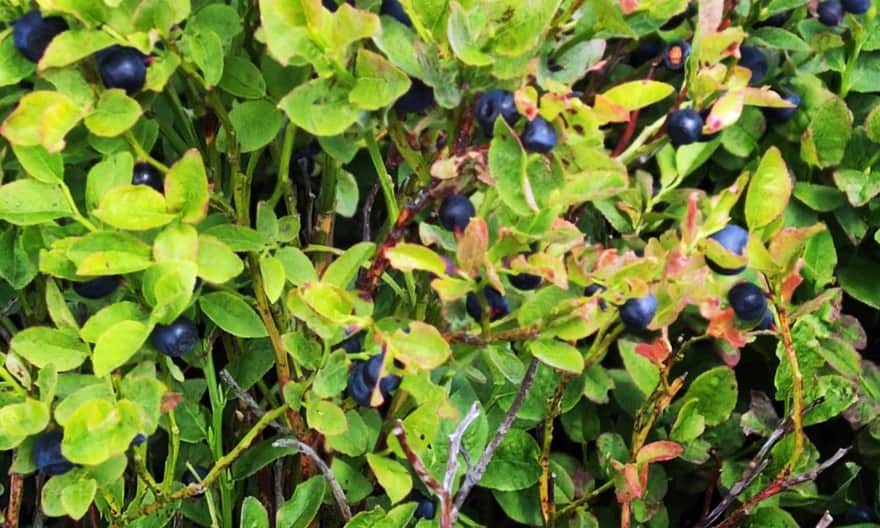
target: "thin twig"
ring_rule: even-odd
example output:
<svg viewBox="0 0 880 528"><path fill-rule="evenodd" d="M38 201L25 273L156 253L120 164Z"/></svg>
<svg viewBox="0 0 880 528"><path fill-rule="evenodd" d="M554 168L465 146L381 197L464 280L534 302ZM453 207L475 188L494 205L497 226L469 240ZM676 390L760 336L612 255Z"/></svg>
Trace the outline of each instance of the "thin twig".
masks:
<svg viewBox="0 0 880 528"><path fill-rule="evenodd" d="M452 528L453 524L451 517L451 509L450 505L451 501L450 493L443 486L430 472L427 468L419 455L413 450L408 441L406 433L404 429L402 421L398 419L395 423L392 432L397 439L407 458L411 466L422 482L440 498L441 502L441 513L440 524L441 528Z"/></svg>
<svg viewBox="0 0 880 528"><path fill-rule="evenodd" d="M815 528L827 528L830 526L834 519L830 514L830 512L826 510L823 515L820 519Z"/></svg>
<svg viewBox="0 0 880 528"><path fill-rule="evenodd" d="M23 485L23 476L10 470L10 493L8 505L6 509L4 528L17 528L19 521L19 515L21 504ZM16 451L15 457L19 456L19 451Z"/></svg>
<svg viewBox="0 0 880 528"><path fill-rule="evenodd" d="M449 457L443 484L444 489L450 494L453 487L455 477L458 470L458 457L459 453L463 453L462 446L463 436L470 424L478 418L479 414L479 406L477 402L474 402L466 416L458 426L452 435L449 436L450 444ZM469 469L469 462L465 459Z"/></svg>
<svg viewBox="0 0 880 528"><path fill-rule="evenodd" d="M791 456L780 475L791 472L798 461L803 451L805 438L802 419L804 412L803 374L800 370L797 356L793 342L787 309L780 306L778 310L779 322L779 330L782 335L784 348L786 352L792 379L792 421L794 428L794 444Z"/></svg>

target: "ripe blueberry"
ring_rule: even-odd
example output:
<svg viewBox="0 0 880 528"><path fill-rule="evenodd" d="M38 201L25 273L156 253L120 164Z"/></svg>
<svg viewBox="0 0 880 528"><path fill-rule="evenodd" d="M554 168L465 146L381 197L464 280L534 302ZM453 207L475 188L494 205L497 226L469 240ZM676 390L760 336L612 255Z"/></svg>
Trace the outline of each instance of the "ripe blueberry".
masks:
<svg viewBox="0 0 880 528"><path fill-rule="evenodd" d="M789 92L782 96L782 99L795 105L793 108L772 108L768 107L763 109L766 117L771 120L780 123L788 121L793 118L797 111L801 100L800 96L797 93Z"/></svg>
<svg viewBox="0 0 880 528"><path fill-rule="evenodd" d="M703 120L699 113L692 109L688 108L674 111L667 117L667 133L673 146L677 147L689 144L694 143L700 140L702 134Z"/></svg>
<svg viewBox="0 0 880 528"><path fill-rule="evenodd" d="M648 38L648 39L641 41L636 48L630 55L628 61L629 64L635 67L640 66L645 63L656 58L663 50L663 43L661 40L654 38Z"/></svg>
<svg viewBox="0 0 880 528"><path fill-rule="evenodd" d="M418 501L418 505L414 513L414 517L417 519L423 519L430 520L434 518L436 511L436 506L433 500L422 496L419 493Z"/></svg>
<svg viewBox="0 0 880 528"><path fill-rule="evenodd" d="M467 196L459 195L452 195L445 198L441 204L438 212L441 225L448 230L453 231L463 231L469 223L471 218L476 214L475 208Z"/></svg>
<svg viewBox="0 0 880 528"><path fill-rule="evenodd" d="M382 378L379 384L380 391L385 399L389 398L392 392L393 392L400 386L402 379L398 376L393 374L389 374Z"/></svg>
<svg viewBox="0 0 880 528"><path fill-rule="evenodd" d="M587 286L584 291L584 296L591 297L607 290L607 288L601 285L593 283ZM600 298L598 304L601 310L605 310L606 305L604 300Z"/></svg>
<svg viewBox="0 0 880 528"><path fill-rule="evenodd" d="M403 7L398 0L383 0L380 10L380 14L389 16L396 19L402 24L409 27L412 27L412 23L409 17L404 10Z"/></svg>
<svg viewBox="0 0 880 528"><path fill-rule="evenodd" d="M365 373L366 363L362 361L355 361L349 373L348 382L348 391L351 396L360 406L369 407L373 388L373 386L367 384L365 378Z"/></svg>
<svg viewBox="0 0 880 528"><path fill-rule="evenodd" d="M513 94L505 90L495 89L482 94L475 105L474 113L477 120L483 131L490 137L493 133L494 123L499 116L503 118L508 124L513 125L518 117L518 113L516 108Z"/></svg>
<svg viewBox="0 0 880 528"><path fill-rule="evenodd" d="M768 309L765 313L761 321L756 328L758 330L772 330L775 324L772 312Z"/></svg>
<svg viewBox="0 0 880 528"><path fill-rule="evenodd" d="M729 224L709 237L717 242L729 252L742 256L746 248L748 241L748 231L736 224ZM724 275L735 275L741 273L746 267L733 268L733 269L724 268L710 260L706 259L708 266L717 273Z"/></svg>
<svg viewBox="0 0 880 528"><path fill-rule="evenodd" d="M489 320L494 321L507 315L510 311L509 305L507 300L498 290L491 286L486 286L483 291L489 310ZM466 303L466 308L469 315L476 320L480 321L482 317L482 309L479 299L475 293L471 292L467 294Z"/></svg>
<svg viewBox="0 0 880 528"><path fill-rule="evenodd" d="M739 65L745 67L751 71L750 85L758 85L766 76L768 69L768 63L765 55L758 49L752 46L740 46L740 53L741 57L739 61Z"/></svg>
<svg viewBox="0 0 880 528"><path fill-rule="evenodd" d="M103 298L113 292L118 286L121 278L117 275L111 275L109 276L103 276L84 282L77 282L73 283L73 288L76 293L84 298L93 299Z"/></svg>
<svg viewBox="0 0 880 528"><path fill-rule="evenodd" d="M195 346L199 338L198 331L194 323L185 317L181 316L169 325L157 324L151 334L150 339L154 347L160 352L171 357L180 357L191 351Z"/></svg>
<svg viewBox="0 0 880 528"><path fill-rule="evenodd" d="M148 437L145 434L139 433L131 440L129 447L131 448L139 445L143 443L147 440Z"/></svg>
<svg viewBox="0 0 880 528"><path fill-rule="evenodd" d="M129 95L137 92L143 88L146 76L145 56L138 50L134 48L121 46L113 46L99 52L96 57L99 73L104 84L108 88L119 88L125 90Z"/></svg>
<svg viewBox="0 0 880 528"><path fill-rule="evenodd" d="M829 1L820 2L817 7L817 13L819 21L824 25L833 27L838 25L843 21L844 15L844 9L842 4L838 1L828 0Z"/></svg>
<svg viewBox="0 0 880 528"><path fill-rule="evenodd" d="M748 282L743 282L737 284L730 289L728 293L728 301L737 317L744 321L755 321L763 318L767 308L766 294L756 285Z"/></svg>
<svg viewBox="0 0 880 528"><path fill-rule="evenodd" d="M663 60L664 66L671 71L679 71L683 69L691 52L691 47L689 43L685 41L676 41L668 45L664 51Z"/></svg>
<svg viewBox="0 0 880 528"><path fill-rule="evenodd" d="M60 475L70 471L75 466L62 454L61 447L63 436L62 430L52 430L44 433L36 439L33 449L34 462L37 470L49 476Z"/></svg>
<svg viewBox="0 0 880 528"><path fill-rule="evenodd" d="M366 362L364 370L364 379L368 386L374 386L379 378L379 376L384 360L384 354L379 354L369 358Z"/></svg>
<svg viewBox="0 0 880 528"><path fill-rule="evenodd" d="M871 0L842 0L842 4L845 11L855 15L863 14L868 11L871 5Z"/></svg>
<svg viewBox="0 0 880 528"><path fill-rule="evenodd" d="M434 104L434 93L432 88L416 78L411 78L412 83L410 89L394 103L394 107L397 112L401 114L412 113L420 113L425 111Z"/></svg>
<svg viewBox="0 0 880 528"><path fill-rule="evenodd" d="M517 289L526 291L529 290L533 290L539 287L543 280L541 276L527 273L521 273L519 274L509 276L509 282Z"/></svg>
<svg viewBox="0 0 880 528"><path fill-rule="evenodd" d="M187 469L185 473L182 478L182 482L187 486L197 484L205 479L209 473L209 471L207 468L200 466L196 466L192 469L195 471L195 475L191 470Z"/></svg>
<svg viewBox="0 0 880 528"><path fill-rule="evenodd" d="M656 313L657 307L657 302L656 297L650 293L644 297L628 299L619 309L620 318L627 328L633 331L644 331L650 323Z"/></svg>
<svg viewBox="0 0 880 528"><path fill-rule="evenodd" d="M362 349L362 338L361 334L356 334L346 338L333 346L333 350L340 349L344 350L347 353L352 354L360 352Z"/></svg>
<svg viewBox="0 0 880 528"><path fill-rule="evenodd" d="M335 12L339 7L340 4L335 0L322 0L322 5L331 12ZM354 5L354 0L346 0L350 5Z"/></svg>
<svg viewBox="0 0 880 528"><path fill-rule="evenodd" d="M38 10L33 10L28 13L13 23L13 42L15 47L24 57L33 62L38 62L55 36L69 28L63 17L53 17L43 18Z"/></svg>
<svg viewBox="0 0 880 528"><path fill-rule="evenodd" d="M846 525L851 524L874 523L878 522L878 518L870 507L866 505L857 505L850 507L844 514L843 521Z"/></svg>
<svg viewBox="0 0 880 528"><path fill-rule="evenodd" d="M763 26L782 27L791 15L791 11L783 11L769 16L758 24L759 26Z"/></svg>
<svg viewBox="0 0 880 528"><path fill-rule="evenodd" d="M527 151L541 153L547 153L553 149L557 140L557 135L555 130L551 124L541 117L536 117L535 119L526 124L524 131L521 138L524 147Z"/></svg>
<svg viewBox="0 0 880 528"><path fill-rule="evenodd" d="M146 185L161 193L164 193L164 185L162 176L158 170L147 162L139 162L134 165L131 183L134 185Z"/></svg>

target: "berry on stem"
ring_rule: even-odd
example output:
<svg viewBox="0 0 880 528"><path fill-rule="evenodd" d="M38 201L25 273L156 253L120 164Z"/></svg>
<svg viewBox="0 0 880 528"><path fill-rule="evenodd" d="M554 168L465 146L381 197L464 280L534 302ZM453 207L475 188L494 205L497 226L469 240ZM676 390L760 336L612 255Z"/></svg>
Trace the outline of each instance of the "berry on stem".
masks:
<svg viewBox="0 0 880 528"><path fill-rule="evenodd" d="M845 11L854 15L860 15L866 13L870 8L871 4L871 0L842 0L842 6Z"/></svg>
<svg viewBox="0 0 880 528"><path fill-rule="evenodd" d="M748 240L748 231L736 224L729 224L708 237L717 242L729 252L742 256L747 246ZM724 275L735 275L741 273L745 268L745 266L737 268L724 268L716 263L707 258L706 261L708 266L717 273Z"/></svg>
<svg viewBox="0 0 880 528"><path fill-rule="evenodd" d="M493 133L494 123L498 117L503 117L508 124L513 125L519 115L516 108L513 93L505 90L495 89L482 94L475 105L474 114L480 126L486 135L491 136Z"/></svg>
<svg viewBox="0 0 880 528"><path fill-rule="evenodd" d="M657 310L657 301L655 296L651 292L647 295L639 298L632 298L626 301L619 309L620 318L628 329L632 331L643 331L647 329Z"/></svg>
<svg viewBox="0 0 880 528"><path fill-rule="evenodd" d="M509 276L509 283L519 290L529 291L527 290L533 290L537 288L541 285L543 280L541 276L528 273L521 273L519 274Z"/></svg>
<svg viewBox="0 0 880 528"><path fill-rule="evenodd" d="M793 118L797 111L801 101L800 96L796 93L792 92L788 92L781 97L786 101L795 105L793 108L786 108L766 107L763 109L766 117L771 120L780 123L786 122Z"/></svg>
<svg viewBox="0 0 880 528"><path fill-rule="evenodd" d="M552 125L540 116L527 123L521 138L524 147L527 151L541 153L546 153L551 151L555 146L557 139L557 135L555 130Z"/></svg>
<svg viewBox="0 0 880 528"><path fill-rule="evenodd" d="M838 25L843 21L844 15L844 7L839 1L827 0L829 1L820 2L817 7L817 15L820 22L827 26L833 27Z"/></svg>
<svg viewBox="0 0 880 528"><path fill-rule="evenodd" d="M158 192L163 193L164 191L164 184L162 176L158 169L146 162L139 162L134 165L131 183L134 185L146 185L154 189Z"/></svg>
<svg viewBox="0 0 880 528"><path fill-rule="evenodd" d="M28 13L13 23L13 44L20 54L32 62L39 62L54 37L69 28L66 22L62 17L54 17L42 18L40 11L34 10Z"/></svg>
<svg viewBox="0 0 880 528"><path fill-rule="evenodd" d="M510 310L508 301L498 290L491 286L486 286L483 291L489 310L489 320L494 321L503 317L509 314ZM478 321L482 320L482 308L479 300L477 296L474 292L469 292L466 298L466 308L469 315L474 319Z"/></svg>
<svg viewBox="0 0 880 528"><path fill-rule="evenodd" d="M452 195L445 198L442 202L438 212L441 225L448 230L458 232L464 231L471 219L476 213L474 206L468 197L461 195Z"/></svg>
<svg viewBox="0 0 880 528"><path fill-rule="evenodd" d="M125 90L127 94L134 94L143 88L146 77L146 71L145 56L138 50L131 47L113 46L97 53L96 57L99 73L103 83L108 88L119 88Z"/></svg>
<svg viewBox="0 0 880 528"><path fill-rule="evenodd" d="M755 284L748 282L741 282L732 287L728 293L728 301L734 312L739 319L749 322L758 320L763 318L768 309L766 297L765 293Z"/></svg>
<svg viewBox="0 0 880 528"><path fill-rule="evenodd" d="M677 147L698 142L702 134L703 120L699 113L692 109L688 108L674 111L667 117L667 133L673 146Z"/></svg>
<svg viewBox="0 0 880 528"><path fill-rule="evenodd" d="M93 299L97 299L105 297L113 292L118 286L120 282L120 276L116 275L109 275L95 278L91 280L83 282L77 282L73 283L73 288L76 293L84 298Z"/></svg>
<svg viewBox="0 0 880 528"><path fill-rule="evenodd" d="M62 453L61 446L63 438L63 433L59 430L52 430L44 433L37 438L34 444L33 449L34 464L37 470L48 476L63 475L75 467Z"/></svg>
<svg viewBox="0 0 880 528"><path fill-rule="evenodd" d="M664 51L663 60L664 66L671 71L682 71L691 52L691 47L689 43L685 41L676 41L668 45Z"/></svg>
<svg viewBox="0 0 880 528"><path fill-rule="evenodd" d="M191 351L195 346L199 338L198 331L194 323L184 316L180 316L174 322L169 325L157 324L151 334L150 339L154 347L160 352L171 357L180 357Z"/></svg>
<svg viewBox="0 0 880 528"><path fill-rule="evenodd" d="M768 63L765 55L758 49L752 46L740 46L740 56L739 65L748 69L752 72L749 83L751 86L758 85L765 77L768 70Z"/></svg>

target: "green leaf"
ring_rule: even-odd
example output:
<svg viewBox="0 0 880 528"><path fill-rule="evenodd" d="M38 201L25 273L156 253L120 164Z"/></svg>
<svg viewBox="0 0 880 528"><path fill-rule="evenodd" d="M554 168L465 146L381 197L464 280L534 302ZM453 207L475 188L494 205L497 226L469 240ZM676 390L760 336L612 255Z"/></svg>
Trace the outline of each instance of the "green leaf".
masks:
<svg viewBox="0 0 880 528"><path fill-rule="evenodd" d="M190 261L182 260L166 260L151 267L144 273L142 287L145 300L153 307L150 317L153 321L164 324L169 324L181 314L189 305L196 282L198 268L196 264Z"/></svg>
<svg viewBox="0 0 880 528"><path fill-rule="evenodd" d="M229 292L215 292L203 295L199 299L199 305L204 313L209 319L226 332L239 337L250 338L264 337L268 335L264 325L254 309L240 296Z"/></svg>
<svg viewBox="0 0 880 528"><path fill-rule="evenodd" d="M235 96L247 99L259 99L264 97L266 93L266 83L260 70L248 59L236 56L226 56L222 77L220 81L219 86L225 91Z"/></svg>
<svg viewBox="0 0 880 528"><path fill-rule="evenodd" d="M133 127L143 112L138 101L126 95L122 89L112 89L103 92L100 97L93 112L87 115L84 121L87 128L97 136L106 137L114 137L119 135Z"/></svg>
<svg viewBox="0 0 880 528"><path fill-rule="evenodd" d="M150 247L134 236L122 232L104 231L98 231L74 240L70 245L67 251L67 256L77 267L77 274L83 276L100 276L112 274L124 274L144 270L152 264Z"/></svg>
<svg viewBox="0 0 880 528"><path fill-rule="evenodd" d="M276 252L276 256L280 261L284 268L287 280L297 286L302 286L309 282L318 281L317 274L310 260L300 249L288 246L280 249Z"/></svg>
<svg viewBox="0 0 880 528"><path fill-rule="evenodd" d="M371 433L363 418L355 410L351 410L345 413L349 429L345 433L327 437L328 444L333 450L353 457L362 455L368 450L370 437Z"/></svg>
<svg viewBox="0 0 880 528"><path fill-rule="evenodd" d="M479 485L493 490L510 491L528 488L537 482L541 472L539 463L540 449L532 436L520 429L512 428L504 438L488 466L484 475Z"/></svg>
<svg viewBox="0 0 880 528"><path fill-rule="evenodd" d="M25 228L20 230L12 228L8 228L0 232L0 276L8 282L8 286L17 289L21 289L28 285L38 275L38 254L42 247L41 237L37 228Z"/></svg>
<svg viewBox="0 0 880 528"><path fill-rule="evenodd" d="M360 116L361 109L349 102L349 90L345 87L338 83L332 84L329 79L318 78L298 86L289 94L280 101L279 105L287 114L291 121L311 134L318 136L333 136L341 134L357 121Z"/></svg>
<svg viewBox="0 0 880 528"><path fill-rule="evenodd" d="M792 181L785 163L778 148L772 146L764 155L749 185L745 202L745 215L749 229L756 229L767 225L781 215L785 208L792 192Z"/></svg>
<svg viewBox="0 0 880 528"><path fill-rule="evenodd" d="M645 398L653 393L659 382L659 372L657 367L647 358L639 354L635 351L636 343L628 340L620 340L618 343L620 354L626 370L633 382Z"/></svg>
<svg viewBox="0 0 880 528"><path fill-rule="evenodd" d="M98 208L93 211L94 216L111 226L126 230L141 231L163 226L173 220L175 216L166 212L165 197L149 186L129 184L110 188L102 197Z"/></svg>
<svg viewBox="0 0 880 528"><path fill-rule="evenodd" d="M638 80L624 83L617 85L603 94L602 95L613 103L622 107L629 111L640 109L660 101L672 94L675 89L673 86L662 82L646 80Z"/></svg>
<svg viewBox="0 0 880 528"><path fill-rule="evenodd" d="M82 116L80 106L63 93L55 91L38 90L29 93L20 99L19 104L3 123L0 132L12 144L23 146L44 146L48 152L58 152L64 149L65 144L64 137L80 120Z"/></svg>
<svg viewBox="0 0 880 528"><path fill-rule="evenodd" d="M864 126L867 137L872 141L876 143L880 143L880 105L873 108L866 117Z"/></svg>
<svg viewBox="0 0 880 528"><path fill-rule="evenodd" d="M206 5L193 14L187 21L186 27L188 31L209 31L214 33L220 38L225 46L236 36L242 32L243 26L243 22L237 11L229 5L213 3Z"/></svg>
<svg viewBox="0 0 880 528"><path fill-rule="evenodd" d="M14 46L14 40L10 31L0 43L0 87L13 85L30 76L35 71L36 65L25 58Z"/></svg>
<svg viewBox="0 0 880 528"><path fill-rule="evenodd" d="M258 499L252 496L248 496L243 501L241 507L240 526L243 528L269 528L269 524L268 513L265 508Z"/></svg>
<svg viewBox="0 0 880 528"><path fill-rule="evenodd" d="M848 143L852 133L852 115L843 100L837 97L831 97L813 112L810 124L801 139L801 155L806 160L810 160L813 156L805 156L805 152L814 151L816 156L812 163L823 168L839 164L842 160Z"/></svg>
<svg viewBox="0 0 880 528"><path fill-rule="evenodd" d="M119 322L100 334L96 342L92 358L94 374L99 377L105 376L124 364L143 346L152 328L139 321L128 320Z"/></svg>
<svg viewBox="0 0 880 528"><path fill-rule="evenodd" d="M222 77L224 68L224 52L222 39L214 31L207 29L190 31L185 34L184 39L189 51L189 56L202 72L206 83L210 86L218 85Z"/></svg>
<svg viewBox="0 0 880 528"><path fill-rule="evenodd" d="M359 199L359 190L357 181L351 173L345 170L339 169L337 175L337 184L334 208L336 213L347 218L352 218L357 211Z"/></svg>
<svg viewBox="0 0 880 528"><path fill-rule="evenodd" d="M96 484L94 480L84 478L85 474L84 470L76 469L61 475L51 477L44 485L41 492L41 505L44 513L50 517L61 517L69 514L62 499L65 491L70 488L82 485L85 480L90 480L92 484ZM93 487L87 484L83 487L87 489ZM75 502L68 498L69 503Z"/></svg>
<svg viewBox="0 0 880 528"><path fill-rule="evenodd" d="M198 276L211 283L220 284L227 282L240 274L244 268L243 262L231 249L218 239L207 235L199 235L197 266L198 264Z"/></svg>
<svg viewBox="0 0 880 528"><path fill-rule="evenodd" d="M85 29L72 29L63 32L53 38L50 42L38 64L40 70L56 67L62 67L76 62L116 43L112 37L105 31Z"/></svg>
<svg viewBox="0 0 880 528"><path fill-rule="evenodd" d="M736 405L738 392L737 381L731 369L725 366L721 366L709 370L699 375L691 384L682 400L683 402L696 401L695 412L703 417L707 426L716 426L727 420Z"/></svg>
<svg viewBox="0 0 880 528"><path fill-rule="evenodd" d="M14 336L11 342L11 349L28 362L38 368L42 368L49 364L53 364L59 372L69 371L81 365L90 352L88 346L79 339L76 334L68 331L38 326L34 326L25 329Z"/></svg>
<svg viewBox="0 0 880 528"><path fill-rule="evenodd" d="M180 211L182 222L191 223L198 223L206 217L210 197L206 171L200 152L195 149L189 149L181 159L171 166L165 177L165 194L169 211Z"/></svg>
<svg viewBox="0 0 880 528"><path fill-rule="evenodd" d="M540 339L528 342L528 348L533 355L548 366L570 373L579 374L584 370L584 359L580 352L574 347L561 341L550 339Z"/></svg>
<svg viewBox="0 0 880 528"><path fill-rule="evenodd" d="M0 218L16 225L34 225L71 215L71 211L62 190L57 186L30 179L15 180L0 187Z"/></svg>
<svg viewBox="0 0 880 528"><path fill-rule="evenodd" d="M84 386L76 390L61 401L57 406L55 410L54 416L59 425L66 427L72 415L83 405L93 401L105 401L112 405L116 400L112 388L106 383L98 383Z"/></svg>
<svg viewBox="0 0 880 528"><path fill-rule="evenodd" d="M142 433L151 434L158 426L161 413L162 398L166 391L166 386L156 378L155 367L149 363L143 363L133 369L124 377L120 386L120 392L122 397L138 406L143 420L142 425Z"/></svg>
<svg viewBox="0 0 880 528"><path fill-rule="evenodd" d="M0 409L0 429L6 434L11 436L24 437L37 434L43 431L49 423L50 415L48 403L30 398L23 402L6 405Z"/></svg>
<svg viewBox="0 0 880 528"><path fill-rule="evenodd" d="M840 191L834 187L799 181L795 183L793 194L796 198L814 210L821 212L830 212L842 206L846 201L845 195Z"/></svg>
<svg viewBox="0 0 880 528"><path fill-rule="evenodd" d="M356 76L355 86L350 93L348 98L350 102L366 110L377 110L393 103L409 89L411 84L408 76L380 55L361 48L358 52L355 72Z"/></svg>
<svg viewBox="0 0 880 528"><path fill-rule="evenodd" d="M515 213L522 216L531 216L538 210L526 170L526 154L517 136L504 119L496 119L494 126L494 133L489 150L488 161L490 174L497 182L495 187L504 203Z"/></svg>
<svg viewBox="0 0 880 528"><path fill-rule="evenodd" d="M78 331L79 327L63 295L57 285L55 281L50 278L45 281L46 295L46 306L49 312L50 317L57 327L63 329L69 329L74 331Z"/></svg>
<svg viewBox="0 0 880 528"><path fill-rule="evenodd" d="M262 100L247 101L235 105L230 112L229 117L241 147L241 152L252 152L269 144L277 135L283 123L283 115L274 105L267 101Z"/></svg>
<svg viewBox="0 0 880 528"><path fill-rule="evenodd" d="M817 233L808 240L803 253L804 263L803 274L807 279L812 281L817 288L823 287L833 282L835 277L834 273L838 260L833 238L827 229Z"/></svg>
<svg viewBox="0 0 880 528"><path fill-rule="evenodd" d="M361 242L351 247L328 266L322 277L322 282L344 289L348 288L353 280L355 279L360 268L366 260L372 257L375 251L375 244L371 242Z"/></svg>
<svg viewBox="0 0 880 528"><path fill-rule="evenodd" d="M385 255L388 259L391 266L402 271L407 272L415 270L421 270L430 272L442 277L446 274L446 264L441 257L430 249L422 245L402 242L385 251Z"/></svg>
<svg viewBox="0 0 880 528"><path fill-rule="evenodd" d="M99 464L126 451L132 438L141 431L141 412L135 404L124 400L114 405L106 401L98 400L91 400L80 406L71 416L64 430L64 437L62 443L62 454L75 464L94 465Z"/></svg>
<svg viewBox="0 0 880 528"><path fill-rule="evenodd" d="M323 475L317 475L297 485L291 498L280 507L276 515L276 528L307 528L315 517L321 505L325 493L326 487Z"/></svg>
<svg viewBox="0 0 880 528"><path fill-rule="evenodd" d="M309 427L313 428L326 435L337 435L345 433L348 428L346 417L342 409L330 401L322 400L317 400L308 405L306 415Z"/></svg>
<svg viewBox="0 0 880 528"><path fill-rule="evenodd" d="M471 66L488 66L495 62L494 57L485 51L490 38L486 29L489 24L488 15L485 8L479 4L466 11L457 1L450 4L447 34L450 46L457 57L464 63Z"/></svg>
<svg viewBox="0 0 880 528"><path fill-rule="evenodd" d="M700 413L700 403L698 399L689 399L683 404L680 409L670 432L670 439L681 443L693 441L704 432L706 426L705 419Z"/></svg>
<svg viewBox="0 0 880 528"><path fill-rule="evenodd" d="M75 520L81 519L84 516L95 497L97 489L97 482L93 479L88 478L80 480L74 485L64 487L61 492L61 503L66 514Z"/></svg>
<svg viewBox="0 0 880 528"><path fill-rule="evenodd" d="M97 163L89 170L86 181L86 204L88 210L93 210L98 206L103 195L111 188L129 184L132 176L134 160L131 154L127 151L120 151L109 156Z"/></svg>
<svg viewBox="0 0 880 528"><path fill-rule="evenodd" d="M381 18L382 32L373 38L374 43L393 64L404 71L410 76L419 78L423 78L423 69L419 59L420 53L416 47L417 38L413 30L394 19L386 16Z"/></svg>
<svg viewBox="0 0 880 528"><path fill-rule="evenodd" d="M64 178L64 165L63 156L59 153L49 153L42 146L27 147L17 146L13 145L13 152L27 174L38 181L49 184L60 184Z"/></svg>
<svg viewBox="0 0 880 528"><path fill-rule="evenodd" d="M153 243L152 252L157 262L176 260L196 261L199 247L198 242L198 234L196 230L193 226L186 224L172 224L163 229L156 237Z"/></svg>
<svg viewBox="0 0 880 528"><path fill-rule="evenodd" d="M411 365L419 369L430 370L444 364L451 354L449 343L444 339L437 328L432 325L412 320L409 325L409 331L397 330L388 338L388 346L395 360L399 360L407 365Z"/></svg>
<svg viewBox="0 0 880 528"><path fill-rule="evenodd" d="M840 169L834 172L834 181L838 189L844 191L850 204L855 207L860 207L866 204L880 193L880 171L871 170L867 173L858 170L844 169Z"/></svg>
<svg viewBox="0 0 880 528"><path fill-rule="evenodd" d="M880 274L876 273L879 263L857 254L852 256L846 264L841 267L838 273L838 278L843 289L854 298L876 309L880 309Z"/></svg>
<svg viewBox="0 0 880 528"><path fill-rule="evenodd" d="M259 264L260 270L263 280L264 290L267 297L271 303L277 302L283 292L286 276L283 264L277 257L267 255L260 258Z"/></svg>
<svg viewBox="0 0 880 528"><path fill-rule="evenodd" d="M781 28L768 26L755 29L749 34L749 38L760 44L764 44L769 47L777 49L799 52L811 52L811 47L799 37L793 33Z"/></svg>
<svg viewBox="0 0 880 528"><path fill-rule="evenodd" d="M219 240L229 247L233 252L257 252L262 250L266 244L266 240L260 233L253 229L248 227L231 224L220 224L204 230L204 235L209 235Z"/></svg>
<svg viewBox="0 0 880 528"><path fill-rule="evenodd" d="M412 480L406 467L396 461L389 458L371 453L367 453L367 463L368 463L380 485L385 489L391 504L395 504L407 496L412 489Z"/></svg>

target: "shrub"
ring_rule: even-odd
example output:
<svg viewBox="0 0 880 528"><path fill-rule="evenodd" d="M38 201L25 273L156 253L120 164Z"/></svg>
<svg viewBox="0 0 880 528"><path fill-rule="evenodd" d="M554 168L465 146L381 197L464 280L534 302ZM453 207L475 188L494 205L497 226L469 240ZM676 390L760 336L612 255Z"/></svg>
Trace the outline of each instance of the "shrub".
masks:
<svg viewBox="0 0 880 528"><path fill-rule="evenodd" d="M880 206L878 177L880 27L868 2L625 0L493 1L175 0L19 0L0 3L0 110L3 164L0 191L0 335L9 344L0 373L0 458L7 468L5 525L16 527L21 517L65 517L108 526L270 526L405 526L806 526L877 521L880 371L871 359L880 344Z"/></svg>

